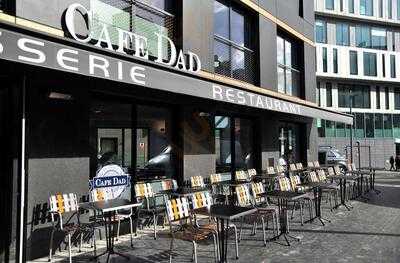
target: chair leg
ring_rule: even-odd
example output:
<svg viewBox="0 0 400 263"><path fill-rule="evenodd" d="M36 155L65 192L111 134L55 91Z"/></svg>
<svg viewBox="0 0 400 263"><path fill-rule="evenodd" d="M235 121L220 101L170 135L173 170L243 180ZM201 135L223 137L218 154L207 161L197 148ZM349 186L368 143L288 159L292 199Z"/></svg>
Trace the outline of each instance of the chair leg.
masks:
<svg viewBox="0 0 400 263"><path fill-rule="evenodd" d="M53 244L54 230L55 232L54 226L51 232L50 240L49 251L49 257L48 261L51 262L52 260L52 256Z"/></svg>
<svg viewBox="0 0 400 263"><path fill-rule="evenodd" d="M276 233L276 222L275 213L272 213L272 223L273 231L274 235L278 235Z"/></svg>
<svg viewBox="0 0 400 263"><path fill-rule="evenodd" d="M301 222L301 226L305 225L304 224L303 209L304 202L302 203L300 203L300 212Z"/></svg>
<svg viewBox="0 0 400 263"><path fill-rule="evenodd" d="M262 227L263 234L263 238L264 246L267 246L266 238L266 234L265 227L264 217L261 217Z"/></svg>
<svg viewBox="0 0 400 263"><path fill-rule="evenodd" d="M69 262L72 263L71 247L71 234L68 234L68 243L69 257Z"/></svg>
<svg viewBox="0 0 400 263"><path fill-rule="evenodd" d="M119 239L120 227L121 221L122 220L118 219L117 232L116 241L120 240Z"/></svg>
<svg viewBox="0 0 400 263"><path fill-rule="evenodd" d="M154 223L153 221L154 227L154 240L158 239L157 238L156 231L157 224L158 214L157 216L154 212L153 217Z"/></svg>
<svg viewBox="0 0 400 263"><path fill-rule="evenodd" d="M83 232L84 231L80 230L80 236L79 251L80 254L81 250L83 239Z"/></svg>
<svg viewBox="0 0 400 263"><path fill-rule="evenodd" d="M135 236L137 236L137 232L139 224L139 220L140 216L139 218L140 210L139 208L137 211L136 225L135 232Z"/></svg>
<svg viewBox="0 0 400 263"><path fill-rule="evenodd" d="M173 236L171 237L170 248L170 254L169 252L170 256L170 263L172 263L173 256L172 255L173 250L174 240Z"/></svg>
<svg viewBox="0 0 400 263"><path fill-rule="evenodd" d="M218 261L218 247L217 249L218 245L217 238L215 234L213 235L214 249L215 262L218 263L219 259Z"/></svg>
<svg viewBox="0 0 400 263"><path fill-rule="evenodd" d="M129 219L130 225L130 233L131 247L133 247L133 225L132 218L130 215Z"/></svg>
<svg viewBox="0 0 400 263"><path fill-rule="evenodd" d="M96 234L94 228L93 231L93 239L92 237L93 241L92 239L94 251L94 256L98 255L97 254L96 238Z"/></svg>
<svg viewBox="0 0 400 263"><path fill-rule="evenodd" d="M195 263L197 263L197 245L195 241L191 242L193 243L193 258Z"/></svg>
<svg viewBox="0 0 400 263"><path fill-rule="evenodd" d="M294 201L293 206L291 213L291 219L295 218L294 217L294 213L296 206L297 202L295 202Z"/></svg>
<svg viewBox="0 0 400 263"><path fill-rule="evenodd" d="M235 239L235 245L236 259L239 259L238 243L238 233L236 225L232 225L233 229L234 227Z"/></svg>

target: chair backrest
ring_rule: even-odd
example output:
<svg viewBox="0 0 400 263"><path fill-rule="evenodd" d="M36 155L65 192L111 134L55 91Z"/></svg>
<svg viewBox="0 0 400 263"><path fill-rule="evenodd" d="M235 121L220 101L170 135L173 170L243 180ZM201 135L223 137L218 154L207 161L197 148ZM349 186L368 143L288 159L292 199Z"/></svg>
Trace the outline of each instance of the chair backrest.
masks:
<svg viewBox="0 0 400 263"><path fill-rule="evenodd" d="M296 165L293 163L289 165L289 170L293 172L293 171L297 171Z"/></svg>
<svg viewBox="0 0 400 263"><path fill-rule="evenodd" d="M65 213L74 212L78 211L79 207L78 206L78 200L76 194L72 193L66 194L62 194L60 193L55 195L51 195L49 199L50 207L50 211L54 213L64 214Z"/></svg>
<svg viewBox="0 0 400 263"><path fill-rule="evenodd" d="M190 178L191 182L191 186L192 188L197 187L203 187L205 186L203 177L201 176L194 176Z"/></svg>
<svg viewBox="0 0 400 263"><path fill-rule="evenodd" d="M265 197L261 197L258 195L265 193L265 188L262 182L253 183L255 182L251 183L251 187L253 196L253 198L257 204L257 202L265 201L266 199Z"/></svg>
<svg viewBox="0 0 400 263"><path fill-rule="evenodd" d="M334 166L334 171L336 175L338 175L342 174L342 173L339 166L337 165Z"/></svg>
<svg viewBox="0 0 400 263"><path fill-rule="evenodd" d="M316 168L320 167L319 161L314 161L314 167L318 167Z"/></svg>
<svg viewBox="0 0 400 263"><path fill-rule="evenodd" d="M99 189L94 189L90 191L90 196L92 201L105 201L109 200L114 199L113 192L105 189L97 188Z"/></svg>
<svg viewBox="0 0 400 263"><path fill-rule="evenodd" d="M282 176L283 177L279 177L278 180L279 187L281 191L292 191L290 180L286 177Z"/></svg>
<svg viewBox="0 0 400 263"><path fill-rule="evenodd" d="M203 191L205 192L197 192L190 195L191 203L191 208L194 209L198 209L207 207L208 209L212 204L212 198L209 192L207 191Z"/></svg>
<svg viewBox="0 0 400 263"><path fill-rule="evenodd" d="M297 186L301 184L301 181L300 176L296 175L291 175L290 178L291 187L292 189L296 189Z"/></svg>
<svg viewBox="0 0 400 263"><path fill-rule="evenodd" d="M249 177L253 177L257 175L257 173L256 169L252 168L254 169L249 169L248 172Z"/></svg>
<svg viewBox="0 0 400 263"><path fill-rule="evenodd" d="M302 170L303 168L303 164L301 163L297 163L296 166L297 170Z"/></svg>
<svg viewBox="0 0 400 263"><path fill-rule="evenodd" d="M142 198L146 198L153 197L154 195L154 194L151 184L147 183L138 183L134 185L135 193L136 197Z"/></svg>
<svg viewBox="0 0 400 263"><path fill-rule="evenodd" d="M317 175L315 171L311 171L309 174L309 178L311 182L319 182Z"/></svg>
<svg viewBox="0 0 400 263"><path fill-rule="evenodd" d="M248 185L243 184L235 187L237 199L239 206L248 206L252 205L251 200L251 198L249 190Z"/></svg>
<svg viewBox="0 0 400 263"><path fill-rule="evenodd" d="M273 166L268 166L267 169L267 174L271 175L275 174L275 170Z"/></svg>
<svg viewBox="0 0 400 263"><path fill-rule="evenodd" d="M326 181L327 179L326 175L324 170L320 169L317 173L318 173L319 181Z"/></svg>
<svg viewBox="0 0 400 263"><path fill-rule="evenodd" d="M311 161L309 162L308 162L307 166L310 167L314 167L314 163Z"/></svg>
<svg viewBox="0 0 400 263"><path fill-rule="evenodd" d="M169 222L172 222L184 219L189 217L189 203L187 198L186 197L182 197L180 198L168 200L165 201L167 216Z"/></svg>
<svg viewBox="0 0 400 263"><path fill-rule="evenodd" d="M334 176L335 174L334 168L332 167L328 167L328 175L330 176Z"/></svg>
<svg viewBox="0 0 400 263"><path fill-rule="evenodd" d="M213 184L218 183L222 181L222 177L221 174L211 174L210 177L210 183Z"/></svg>
<svg viewBox="0 0 400 263"><path fill-rule="evenodd" d="M177 181L174 179L166 179L162 181L162 190L176 190L178 188Z"/></svg>
<svg viewBox="0 0 400 263"><path fill-rule="evenodd" d="M284 166L278 165L277 164L276 169L277 173L281 173L285 172L284 168L282 167Z"/></svg>
<svg viewBox="0 0 400 263"><path fill-rule="evenodd" d="M236 171L235 174L235 179L238 180L247 180L247 176L245 172L246 171L241 170L240 171Z"/></svg>

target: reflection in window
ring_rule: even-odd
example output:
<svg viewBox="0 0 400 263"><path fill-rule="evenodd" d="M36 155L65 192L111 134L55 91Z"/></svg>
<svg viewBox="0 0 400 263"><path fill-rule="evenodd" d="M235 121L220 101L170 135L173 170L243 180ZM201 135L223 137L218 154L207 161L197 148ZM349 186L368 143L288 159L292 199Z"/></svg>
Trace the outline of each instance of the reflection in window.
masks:
<svg viewBox="0 0 400 263"><path fill-rule="evenodd" d="M365 129L366 137L369 138L374 138L374 114L370 113L366 113L365 116Z"/></svg>
<svg viewBox="0 0 400 263"><path fill-rule="evenodd" d="M223 116L215 116L215 143L216 165L216 173L231 172L231 131L230 118Z"/></svg>
<svg viewBox="0 0 400 263"><path fill-rule="evenodd" d="M326 83L326 106L328 107L332 107L332 84L330 83Z"/></svg>
<svg viewBox="0 0 400 263"><path fill-rule="evenodd" d="M371 44L373 49L387 50L387 34L386 29L380 28L372 28L371 31Z"/></svg>
<svg viewBox="0 0 400 263"><path fill-rule="evenodd" d="M362 113L355 113L355 137L360 138L366 137L365 136L364 129L364 114Z"/></svg>
<svg viewBox="0 0 400 263"><path fill-rule="evenodd" d="M326 22L321 20L316 20L315 25L315 34L316 42L319 43L326 43Z"/></svg>
<svg viewBox="0 0 400 263"><path fill-rule="evenodd" d="M236 170L247 169L254 168L254 161L253 140L253 134L252 121L250 120L235 118L235 166Z"/></svg>
<svg viewBox="0 0 400 263"><path fill-rule="evenodd" d="M358 75L358 56L357 51L353 51L351 50L349 54L350 60L350 74L353 75Z"/></svg>
<svg viewBox="0 0 400 263"><path fill-rule="evenodd" d="M392 19L392 11L393 13L392 6L392 1L394 0L387 0L388 18L391 19Z"/></svg>
<svg viewBox="0 0 400 263"><path fill-rule="evenodd" d="M375 119L375 129L374 133L377 138L383 137L383 114L376 114L374 115Z"/></svg>
<svg viewBox="0 0 400 263"><path fill-rule="evenodd" d="M336 122L336 137L342 137L342 138L346 137L346 129L345 124L340 122Z"/></svg>
<svg viewBox="0 0 400 263"><path fill-rule="evenodd" d="M370 87L365 85L354 85L338 84L338 107L349 108L350 106L351 95L353 98L353 103L352 107L355 108L370 108Z"/></svg>
<svg viewBox="0 0 400 263"><path fill-rule="evenodd" d="M384 137L388 137L389 138L393 137L392 128L392 115L390 114L384 114L383 117L384 135Z"/></svg>
<svg viewBox="0 0 400 263"><path fill-rule="evenodd" d="M334 10L334 0L325 0L325 8L328 10Z"/></svg>
<svg viewBox="0 0 400 263"><path fill-rule="evenodd" d="M348 0L348 7L349 13L354 14L354 0Z"/></svg>
<svg viewBox="0 0 400 263"><path fill-rule="evenodd" d="M376 53L365 52L363 53L364 71L364 75L367 76L377 76L377 70Z"/></svg>
<svg viewBox="0 0 400 263"><path fill-rule="evenodd" d="M214 1L214 67L216 73L254 84L256 80L255 67L254 42L254 37L252 34L252 22L250 16L232 6L224 4L226 2Z"/></svg>
<svg viewBox="0 0 400 263"><path fill-rule="evenodd" d="M381 100L380 99L380 88L378 85L376 88L375 94L376 92L376 109L380 109Z"/></svg>
<svg viewBox="0 0 400 263"><path fill-rule="evenodd" d="M360 0L360 14L362 15L373 16L373 0Z"/></svg>
<svg viewBox="0 0 400 263"><path fill-rule="evenodd" d="M277 39L277 62L278 66L277 70L278 78L278 92L285 93L294 96L300 96L300 74L298 58L297 49L295 48L295 44L293 44L288 40L282 37L278 36Z"/></svg>
<svg viewBox="0 0 400 263"><path fill-rule="evenodd" d="M400 115L398 114L394 114L393 117L393 137L398 138L400 138Z"/></svg>
<svg viewBox="0 0 400 263"><path fill-rule="evenodd" d="M348 46L349 44L349 25L345 23L337 23L336 26L336 43L337 45Z"/></svg>
<svg viewBox="0 0 400 263"><path fill-rule="evenodd" d="M370 27L366 26L356 26L356 45L357 47L361 47L370 48L371 46L371 32Z"/></svg>
<svg viewBox="0 0 400 263"><path fill-rule="evenodd" d="M385 87L385 108L388 110L390 108L389 93L389 87Z"/></svg>
<svg viewBox="0 0 400 263"><path fill-rule="evenodd" d="M390 64L391 74L391 78L396 78L396 59L395 55L390 55Z"/></svg>

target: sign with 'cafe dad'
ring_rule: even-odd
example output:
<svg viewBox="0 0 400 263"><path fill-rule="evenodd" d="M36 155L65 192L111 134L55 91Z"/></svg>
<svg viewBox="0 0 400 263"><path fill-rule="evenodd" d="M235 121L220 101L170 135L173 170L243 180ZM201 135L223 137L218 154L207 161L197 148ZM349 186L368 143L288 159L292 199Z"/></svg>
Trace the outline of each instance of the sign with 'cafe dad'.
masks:
<svg viewBox="0 0 400 263"><path fill-rule="evenodd" d="M111 39L109 30L110 26L99 21L100 26L100 30L94 30L91 28L92 22L92 11L87 9L82 5L78 3L74 3L69 6L65 14L65 24L71 36L76 40L83 43L87 43L94 41L96 46L101 48L105 47L106 49L120 53L127 54L130 47L134 47L133 56L144 59L149 59L148 43L148 39L145 37L129 31L116 27L117 33L117 43L113 46ZM154 32L157 38L157 53L155 62L165 65L171 66L184 71L199 72L201 69L201 62L199 57L195 53L188 51L186 56L181 49L178 53L175 45L171 39L164 35ZM83 16L89 33L85 36L78 35L75 26L77 14ZM170 55L165 54L169 46L170 51Z"/></svg>

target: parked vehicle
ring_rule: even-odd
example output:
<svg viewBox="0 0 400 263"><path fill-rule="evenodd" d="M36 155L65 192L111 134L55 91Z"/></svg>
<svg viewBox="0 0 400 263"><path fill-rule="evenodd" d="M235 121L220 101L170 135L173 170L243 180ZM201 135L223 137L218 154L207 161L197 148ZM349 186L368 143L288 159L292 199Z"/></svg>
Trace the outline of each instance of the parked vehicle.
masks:
<svg viewBox="0 0 400 263"><path fill-rule="evenodd" d="M348 161L345 156L339 150L334 147L330 146L320 146L319 148L318 159L320 163L320 164L331 165L339 165L342 170L347 170L347 163Z"/></svg>

